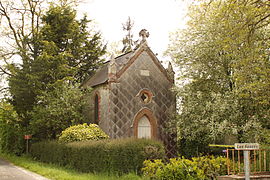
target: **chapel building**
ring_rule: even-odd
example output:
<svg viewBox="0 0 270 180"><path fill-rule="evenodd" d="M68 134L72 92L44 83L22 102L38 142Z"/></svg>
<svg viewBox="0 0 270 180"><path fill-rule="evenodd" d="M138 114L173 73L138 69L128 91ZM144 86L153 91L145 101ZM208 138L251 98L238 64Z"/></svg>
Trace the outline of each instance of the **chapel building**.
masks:
<svg viewBox="0 0 270 180"><path fill-rule="evenodd" d="M175 144L176 133L169 133L166 129L169 123L171 116L176 112L176 98L174 94L171 90L174 84L174 71L170 62L166 70L148 45L146 39L150 35L144 28L140 33L142 40L136 49L132 51L111 59L106 63L91 77L83 84L83 87L93 87L93 97L91 101L94 106L94 112L90 113L93 117L95 123L99 125L102 130L112 138L124 138L128 137L145 138L157 139L163 141L166 147L168 156L175 154Z"/></svg>

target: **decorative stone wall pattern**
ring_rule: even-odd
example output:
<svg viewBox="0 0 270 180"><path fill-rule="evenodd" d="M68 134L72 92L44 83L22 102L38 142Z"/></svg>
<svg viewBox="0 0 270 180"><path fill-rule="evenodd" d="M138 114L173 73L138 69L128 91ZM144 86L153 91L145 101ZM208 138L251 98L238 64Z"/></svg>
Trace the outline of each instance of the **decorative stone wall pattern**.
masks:
<svg viewBox="0 0 270 180"><path fill-rule="evenodd" d="M110 133L112 138L129 137L133 136L134 134L133 122L137 112L144 108L148 108L152 111L158 122L157 133L158 139L164 140L166 144L170 144L166 133L164 129L166 123L169 119L169 110L175 108L175 98L170 90L172 84L160 70L153 61L147 52L148 51L143 51L131 65L120 77L117 83L110 83L110 93L109 98L110 106L109 104L110 111L111 129ZM139 96L137 96L142 89L145 89L153 93L152 101L146 104L142 102ZM149 76L147 75L141 74L141 70L145 71L149 71Z"/></svg>
<svg viewBox="0 0 270 180"><path fill-rule="evenodd" d="M96 94L98 94L100 99L99 100L99 123L98 123L102 130L111 137L110 130L108 115L109 113L109 90L107 86L108 85L102 85L95 88L92 94L93 94L92 99L92 103L93 105L95 101L94 100ZM94 123L94 108L92 108L91 117L90 116L91 122L92 123Z"/></svg>

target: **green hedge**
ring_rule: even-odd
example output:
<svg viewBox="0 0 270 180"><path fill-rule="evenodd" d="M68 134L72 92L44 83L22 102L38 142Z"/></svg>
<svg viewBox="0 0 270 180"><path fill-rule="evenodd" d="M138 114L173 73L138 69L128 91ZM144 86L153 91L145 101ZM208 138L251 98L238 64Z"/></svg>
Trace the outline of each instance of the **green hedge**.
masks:
<svg viewBox="0 0 270 180"><path fill-rule="evenodd" d="M165 154L163 145L159 142L151 140L143 139L135 139L132 138L128 139L108 140L94 141L75 142L67 144L56 142L41 142L33 144L31 148L31 153L32 157L43 162L58 164L58 165L65 166L75 169L81 172L101 172L117 174L122 174L132 172L139 173L143 165L144 160L151 159L164 158Z"/></svg>
<svg viewBox="0 0 270 180"><path fill-rule="evenodd" d="M161 160L157 159L153 161L147 159L144 163L144 168L142 169L144 176L148 177L155 180L207 180L216 179L217 176L226 174L226 158L222 157L206 156L200 157L195 157L191 159L179 158L172 158L169 162L165 163Z"/></svg>

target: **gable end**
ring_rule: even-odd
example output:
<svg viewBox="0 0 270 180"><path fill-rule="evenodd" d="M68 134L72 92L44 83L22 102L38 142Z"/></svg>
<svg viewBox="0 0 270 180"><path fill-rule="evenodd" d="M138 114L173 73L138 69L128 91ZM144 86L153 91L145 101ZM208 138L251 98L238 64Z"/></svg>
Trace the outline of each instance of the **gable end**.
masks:
<svg viewBox="0 0 270 180"><path fill-rule="evenodd" d="M128 62L117 74L117 78L121 77L121 76L136 60L142 53L142 52L146 51L147 53L153 61L158 68L164 75L169 82L174 83L174 82L169 76L166 70L162 65L160 62L148 46L146 48L145 46L140 48L139 49L135 54Z"/></svg>

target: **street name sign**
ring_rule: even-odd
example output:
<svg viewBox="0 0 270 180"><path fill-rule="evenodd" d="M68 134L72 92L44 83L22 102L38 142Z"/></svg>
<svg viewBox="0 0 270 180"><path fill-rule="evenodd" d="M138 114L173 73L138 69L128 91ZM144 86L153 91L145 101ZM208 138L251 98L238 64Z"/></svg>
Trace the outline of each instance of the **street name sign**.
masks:
<svg viewBox="0 0 270 180"><path fill-rule="evenodd" d="M238 150L258 150L259 148L259 144L257 143L235 143L235 149Z"/></svg>

